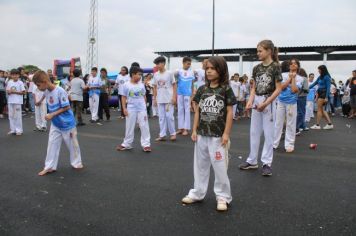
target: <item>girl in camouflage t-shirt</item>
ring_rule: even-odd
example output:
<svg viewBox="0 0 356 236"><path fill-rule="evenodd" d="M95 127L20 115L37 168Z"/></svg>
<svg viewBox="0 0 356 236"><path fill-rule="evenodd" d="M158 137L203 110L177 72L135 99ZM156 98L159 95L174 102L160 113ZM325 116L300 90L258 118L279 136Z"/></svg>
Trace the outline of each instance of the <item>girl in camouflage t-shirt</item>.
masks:
<svg viewBox="0 0 356 236"><path fill-rule="evenodd" d="M275 115L276 105L274 101L281 91L281 83L282 79L280 67L278 61L278 50L270 40L262 40L257 46L257 55L262 62L253 68L253 82L251 88L249 101L246 106L246 109L252 109L250 133L250 153L245 163L244 163L239 166L241 170L258 169L258 154L262 132L264 133L265 140L262 152L261 160L263 164L262 175L267 176L273 175L271 167L273 158L273 150Z"/></svg>
<svg viewBox="0 0 356 236"><path fill-rule="evenodd" d="M208 81L207 85L199 87L193 100L195 107L194 123L192 133L192 139L195 143L194 160L194 188L190 190L188 195L181 200L185 204L189 204L203 200L206 194L209 181L210 167L212 164L215 174L214 191L216 195L217 207L217 211L227 211L227 205L232 201L229 178L227 174L228 160L228 149L229 137L232 125L233 111L232 107L236 104L236 99L231 88L228 84L229 77L227 64L223 57L212 57L208 59L206 70L206 77Z"/></svg>

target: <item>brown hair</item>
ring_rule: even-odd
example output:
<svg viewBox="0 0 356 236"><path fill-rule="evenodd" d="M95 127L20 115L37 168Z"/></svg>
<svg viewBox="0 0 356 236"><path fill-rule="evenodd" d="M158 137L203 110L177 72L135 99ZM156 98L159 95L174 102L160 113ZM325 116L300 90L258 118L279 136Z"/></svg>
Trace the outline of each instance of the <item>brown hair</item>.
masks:
<svg viewBox="0 0 356 236"><path fill-rule="evenodd" d="M299 72L298 74L303 77L307 78L308 76L306 72L302 67L301 69L300 67Z"/></svg>
<svg viewBox="0 0 356 236"><path fill-rule="evenodd" d="M263 40L258 43L257 47L260 46L264 48L266 50L271 50L271 52L272 60L278 63L279 63L278 55L279 51L277 47L276 48L271 40Z"/></svg>
<svg viewBox="0 0 356 236"><path fill-rule="evenodd" d="M213 56L208 58L208 62L210 62L213 66L214 68L217 72L219 76L219 84L222 85L228 85L229 83L229 76L228 67L225 59L221 56ZM209 81L207 79L208 83L209 85Z"/></svg>
<svg viewBox="0 0 356 236"><path fill-rule="evenodd" d="M47 73L41 70L39 71L38 71L34 74L33 78L33 82L36 84L37 83L46 81L50 81L49 77Z"/></svg>

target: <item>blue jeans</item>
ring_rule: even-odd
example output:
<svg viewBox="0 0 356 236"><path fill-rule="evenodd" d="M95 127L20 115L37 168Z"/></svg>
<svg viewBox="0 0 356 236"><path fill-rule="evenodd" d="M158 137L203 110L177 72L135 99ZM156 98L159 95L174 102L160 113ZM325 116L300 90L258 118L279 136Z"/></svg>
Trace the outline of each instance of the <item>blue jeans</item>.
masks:
<svg viewBox="0 0 356 236"><path fill-rule="evenodd" d="M306 96L300 96L298 97L297 106L297 126L296 124L297 132L300 129L305 129L306 127L305 121L306 105Z"/></svg>
<svg viewBox="0 0 356 236"><path fill-rule="evenodd" d="M32 93L28 93L29 101L29 107L31 112L34 112L35 110L34 98L34 94Z"/></svg>

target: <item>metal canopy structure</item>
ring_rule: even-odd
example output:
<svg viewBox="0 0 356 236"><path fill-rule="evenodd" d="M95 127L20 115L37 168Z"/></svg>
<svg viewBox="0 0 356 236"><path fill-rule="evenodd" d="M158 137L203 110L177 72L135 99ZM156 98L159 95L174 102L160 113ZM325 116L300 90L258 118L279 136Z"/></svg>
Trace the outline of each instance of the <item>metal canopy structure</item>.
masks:
<svg viewBox="0 0 356 236"><path fill-rule="evenodd" d="M356 60L356 45L332 45L330 46L307 46L285 47L279 47L279 58L281 61L286 60L293 58L296 58L302 61L323 61L325 65L327 61L335 61L352 60ZM242 62L251 62L258 61L256 48L231 48L229 49L215 49L214 52L217 55L225 57L226 61L233 62L240 62L240 71L242 74ZM197 61L201 61L208 57L212 54L212 50L207 49L205 50L198 50L176 51L160 51L155 53L162 56L166 56L168 59L168 63L170 62L170 58L188 56Z"/></svg>

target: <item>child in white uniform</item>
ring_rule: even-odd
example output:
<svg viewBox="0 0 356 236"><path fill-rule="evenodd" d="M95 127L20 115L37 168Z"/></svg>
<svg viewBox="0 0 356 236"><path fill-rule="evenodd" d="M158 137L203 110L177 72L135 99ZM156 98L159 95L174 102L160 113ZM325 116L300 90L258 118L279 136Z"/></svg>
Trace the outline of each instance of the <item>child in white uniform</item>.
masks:
<svg viewBox="0 0 356 236"><path fill-rule="evenodd" d="M117 150L120 151L132 149L132 144L134 140L134 130L137 122L138 123L141 131L141 144L144 152L151 152L150 141L150 133L149 128L147 111L146 104L146 96L145 98L146 90L144 84L140 82L143 72L141 68L134 66L130 68L130 74L131 80L125 83L123 89L123 93L122 98L123 104L127 104L122 107L122 108L126 117L126 124L125 137L123 143L117 147Z"/></svg>
<svg viewBox="0 0 356 236"><path fill-rule="evenodd" d="M182 203L189 204L203 200L207 192L209 182L210 168L212 165L215 173L214 190L216 197L218 211L226 211L228 206L232 199L229 179L227 174L228 164L228 154L229 138L232 125L232 106L236 103L236 99L232 90L229 84L228 68L224 57L212 57L208 59L206 70L207 85L201 86L198 90L194 98L195 106L195 111L194 122L191 139L195 142L194 161L194 188L190 190L187 196L182 199Z"/></svg>
<svg viewBox="0 0 356 236"><path fill-rule="evenodd" d="M176 82L173 73L165 69L166 59L161 56L154 60L154 64L157 66L158 70L154 75L153 81L154 89L154 102L158 107L159 119L160 133L158 138L156 138L156 141L164 141L167 134L167 126L169 132L171 141L176 141L176 135L174 117L174 106L176 103Z"/></svg>
<svg viewBox="0 0 356 236"><path fill-rule="evenodd" d="M91 75L88 81L89 96L89 100L91 116L91 123L96 122L99 120L98 113L99 104L100 90L102 83L101 79L97 74L97 68L95 67L93 67L91 71Z"/></svg>
<svg viewBox="0 0 356 236"><path fill-rule="evenodd" d="M184 136L188 135L191 128L190 123L191 116L190 118L191 99L193 90L193 84L195 77L193 70L191 68L191 58L187 57L183 57L183 68L176 71L175 76L177 80L177 97L178 119L178 130L177 134L181 134Z"/></svg>
<svg viewBox="0 0 356 236"><path fill-rule="evenodd" d="M230 80L230 85L233 91L235 98L237 99L239 95L239 85L240 87L238 80L238 76L236 79L236 76L232 76ZM236 103L233 107L233 119L236 120L237 105Z"/></svg>
<svg viewBox="0 0 356 236"><path fill-rule="evenodd" d="M284 122L286 119L285 145L285 150L289 153L294 151L294 147L296 134L297 114L297 107L298 93L302 86L303 78L297 74L300 67L300 62L296 59L292 59L289 63L290 72L286 72L282 74L283 81L281 86L282 90L278 98L278 104L276 110L276 118L274 134L274 143L273 147L276 149L279 145L282 133Z"/></svg>
<svg viewBox="0 0 356 236"><path fill-rule="evenodd" d="M47 123L45 117L47 113L47 109L45 97L44 92L38 89L36 85L33 85L33 92L35 108L35 122L36 126L35 131L46 131L46 125Z"/></svg>
<svg viewBox="0 0 356 236"><path fill-rule="evenodd" d="M68 96L64 89L51 83L47 74L43 71L37 71L32 79L40 91L45 91L46 101L48 105L48 113L45 117L47 121L51 121L51 125L50 129L46 160L44 169L37 174L41 176L57 171L58 159L62 141L63 139L69 151L71 164L74 169L81 169L83 168L80 149L77 137L77 132L75 120L73 113L70 107Z"/></svg>
<svg viewBox="0 0 356 236"><path fill-rule="evenodd" d="M10 131L8 134L18 135L18 136L22 135L23 131L22 124L22 112L23 96L26 92L25 87L22 81L20 80L19 79L20 73L17 69L13 69L10 73L11 78L8 82L6 87L6 91L8 95L8 112L10 127Z"/></svg>
<svg viewBox="0 0 356 236"><path fill-rule="evenodd" d="M258 155L261 136L263 132L265 140L262 152L261 160L263 164L262 171L262 176L271 176L272 174L273 149L274 135L275 113L276 107L275 100L281 90L281 83L282 79L280 66L278 60L278 48L274 47L273 41L268 40L262 40L257 47L257 55L262 62L253 68L253 82L249 100L246 105L246 109L253 109L252 111L250 133L250 153L246 161L238 167L243 170L254 169L258 169Z"/></svg>

